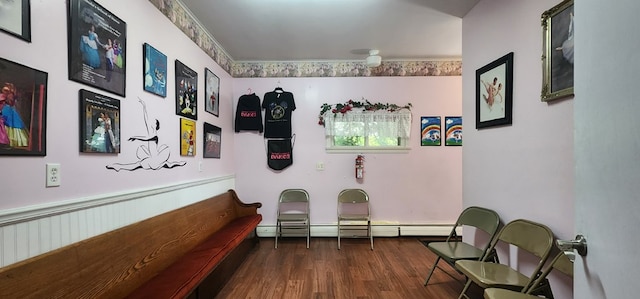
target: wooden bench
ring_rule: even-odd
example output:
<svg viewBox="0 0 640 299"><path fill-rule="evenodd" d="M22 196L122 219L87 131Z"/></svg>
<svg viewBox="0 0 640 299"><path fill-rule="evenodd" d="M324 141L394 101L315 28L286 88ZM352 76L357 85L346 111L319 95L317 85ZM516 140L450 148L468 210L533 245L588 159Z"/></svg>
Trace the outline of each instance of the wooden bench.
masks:
<svg viewBox="0 0 640 299"><path fill-rule="evenodd" d="M241 202L233 189L223 194L99 235L0 269L0 298L214 298L258 241L255 230L262 217L257 211L261 203L246 204Z"/></svg>

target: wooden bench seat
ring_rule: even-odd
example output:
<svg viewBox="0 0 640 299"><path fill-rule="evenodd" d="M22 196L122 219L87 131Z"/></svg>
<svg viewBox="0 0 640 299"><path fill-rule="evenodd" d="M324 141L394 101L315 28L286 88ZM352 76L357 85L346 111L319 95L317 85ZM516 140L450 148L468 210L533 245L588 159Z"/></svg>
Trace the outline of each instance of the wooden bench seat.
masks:
<svg viewBox="0 0 640 299"><path fill-rule="evenodd" d="M179 209L165 213L17 263L0 269L0 298L212 298L217 294L258 241L255 229L263 217L256 212L261 203L243 204L232 189L224 193Z"/></svg>

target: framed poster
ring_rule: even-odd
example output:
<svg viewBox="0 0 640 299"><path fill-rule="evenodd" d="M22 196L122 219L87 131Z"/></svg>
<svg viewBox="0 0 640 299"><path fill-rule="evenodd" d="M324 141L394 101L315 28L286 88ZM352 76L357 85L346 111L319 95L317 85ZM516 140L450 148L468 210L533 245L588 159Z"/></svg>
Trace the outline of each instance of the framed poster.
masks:
<svg viewBox="0 0 640 299"><path fill-rule="evenodd" d="M125 97L126 80L126 23L97 3L93 0L68 0L69 5L68 16L68 73L69 79L78 82Z"/></svg>
<svg viewBox="0 0 640 299"><path fill-rule="evenodd" d="M0 1L0 30L15 36L28 42L31 42L30 0L6 0L4 1Z"/></svg>
<svg viewBox="0 0 640 299"><path fill-rule="evenodd" d="M203 128L203 138L204 142L203 149L203 158L221 158L221 128L211 124L205 122Z"/></svg>
<svg viewBox="0 0 640 299"><path fill-rule="evenodd" d="M0 58L0 84L1 88L0 97L0 155L25 155L46 156L46 124L47 86L48 74L44 72L7 60Z"/></svg>
<svg viewBox="0 0 640 299"><path fill-rule="evenodd" d="M513 51L501 57L476 71L476 129L502 125L512 124L512 103L513 81Z"/></svg>
<svg viewBox="0 0 640 299"><path fill-rule="evenodd" d="M441 116L421 116L421 146L441 146Z"/></svg>
<svg viewBox="0 0 640 299"><path fill-rule="evenodd" d="M91 153L120 153L120 101L116 99L82 89L79 91L80 103L80 152Z"/></svg>
<svg viewBox="0 0 640 299"><path fill-rule="evenodd" d="M180 118L180 156L196 156L196 123L195 121L183 118Z"/></svg>
<svg viewBox="0 0 640 299"><path fill-rule="evenodd" d="M175 76L176 108L176 114L185 117L195 120L197 120L197 88L198 76L196 72L179 61L175 59Z"/></svg>
<svg viewBox="0 0 640 299"><path fill-rule="evenodd" d="M573 95L574 77L574 42L573 38L574 34L574 9L573 0L565 0L542 14L543 44L543 83L541 95L541 101L549 101Z"/></svg>
<svg viewBox="0 0 640 299"><path fill-rule="evenodd" d="M212 71L205 67L205 111L210 113L216 116L219 116L219 90L220 80Z"/></svg>
<svg viewBox="0 0 640 299"><path fill-rule="evenodd" d="M445 146L462 146L462 117L458 116L445 116Z"/></svg>
<svg viewBox="0 0 640 299"><path fill-rule="evenodd" d="M143 57L144 61L143 70L143 88L144 90L162 97L166 97L167 87L166 89L167 67L167 56L147 43L143 43Z"/></svg>

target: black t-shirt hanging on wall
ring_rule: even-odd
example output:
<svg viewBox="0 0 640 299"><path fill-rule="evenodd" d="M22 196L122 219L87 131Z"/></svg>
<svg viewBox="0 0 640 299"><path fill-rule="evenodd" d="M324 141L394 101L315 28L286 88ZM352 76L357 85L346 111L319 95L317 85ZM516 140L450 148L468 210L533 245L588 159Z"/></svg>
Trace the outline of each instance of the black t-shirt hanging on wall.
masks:
<svg viewBox="0 0 640 299"><path fill-rule="evenodd" d="M260 104L260 100L258 96L253 93L251 94L247 94L240 97L237 105L235 123L235 132L240 132L240 130L249 130L263 132L262 115L262 110Z"/></svg>
<svg viewBox="0 0 640 299"><path fill-rule="evenodd" d="M264 132L264 138L291 138L292 135L291 122L292 111L296 109L293 93L284 91L280 88L276 88L274 91L265 93L263 100L262 107L265 111Z"/></svg>

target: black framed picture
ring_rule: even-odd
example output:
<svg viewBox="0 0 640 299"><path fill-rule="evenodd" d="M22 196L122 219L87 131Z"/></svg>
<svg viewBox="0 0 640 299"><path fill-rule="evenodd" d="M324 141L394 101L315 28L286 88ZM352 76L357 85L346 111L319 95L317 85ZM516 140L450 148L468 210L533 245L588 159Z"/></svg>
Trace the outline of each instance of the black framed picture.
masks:
<svg viewBox="0 0 640 299"><path fill-rule="evenodd" d="M510 52L481 68L476 71L476 129L511 124L512 122L512 104L513 82L513 57L514 53Z"/></svg>
<svg viewBox="0 0 640 299"><path fill-rule="evenodd" d="M197 92L198 74L193 70L179 61L180 60L175 60L175 77L176 109L176 114L185 117L195 120L197 120Z"/></svg>
<svg viewBox="0 0 640 299"><path fill-rule="evenodd" d="M47 87L48 73L37 70L5 59L0 58L0 84L1 88L0 97L0 155L23 155L46 156Z"/></svg>
<svg viewBox="0 0 640 299"><path fill-rule="evenodd" d="M462 116L445 116L445 146L462 146Z"/></svg>
<svg viewBox="0 0 640 299"><path fill-rule="evenodd" d="M80 152L91 153L120 153L120 101L110 97L92 92L87 90L82 89L79 91L80 105Z"/></svg>
<svg viewBox="0 0 640 299"><path fill-rule="evenodd" d="M210 113L216 116L219 116L219 95L220 79L212 71L205 67L205 111Z"/></svg>
<svg viewBox="0 0 640 299"><path fill-rule="evenodd" d="M421 128L421 146L441 146L441 116L422 116L420 124Z"/></svg>
<svg viewBox="0 0 640 299"><path fill-rule="evenodd" d="M30 8L30 0L6 0L4 1L0 1L0 30L15 36L28 42L31 42L31 31Z"/></svg>
<svg viewBox="0 0 640 299"><path fill-rule="evenodd" d="M203 158L221 158L221 128L211 124L205 122L203 126L203 141L204 139L203 148Z"/></svg>
<svg viewBox="0 0 640 299"><path fill-rule="evenodd" d="M126 23L93 0L68 0L68 74L70 80L78 82L125 97L126 83Z"/></svg>
<svg viewBox="0 0 640 299"><path fill-rule="evenodd" d="M573 65L574 61L574 9L573 0L565 0L542 14L543 44L543 82L541 96L541 101L549 101L573 95L574 93L574 69Z"/></svg>
<svg viewBox="0 0 640 299"><path fill-rule="evenodd" d="M144 61L143 70L143 86L144 90L162 97L166 97L167 87L166 89L167 71L167 56L147 43L143 43L143 57Z"/></svg>

